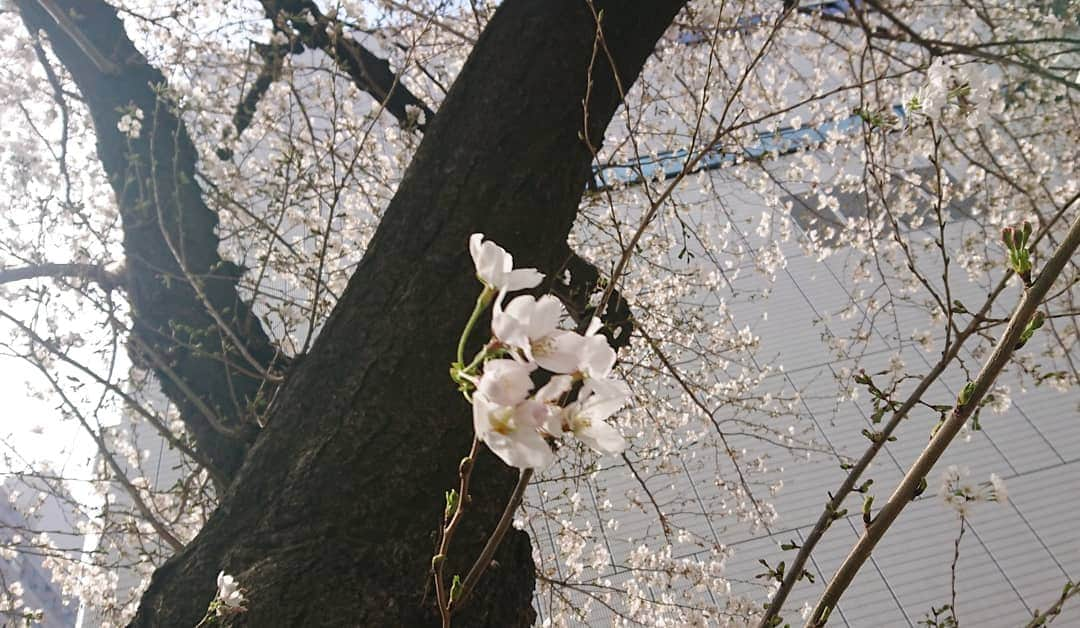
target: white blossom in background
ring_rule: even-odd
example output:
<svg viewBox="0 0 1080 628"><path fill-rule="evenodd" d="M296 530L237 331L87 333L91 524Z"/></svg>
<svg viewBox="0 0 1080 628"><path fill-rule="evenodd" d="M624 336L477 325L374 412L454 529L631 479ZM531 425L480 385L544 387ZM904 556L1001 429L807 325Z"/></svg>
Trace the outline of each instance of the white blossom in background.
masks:
<svg viewBox="0 0 1080 628"><path fill-rule="evenodd" d="M905 103L906 109L913 114L919 114L932 119L940 116L941 109L947 104L950 92L950 68L948 62L942 57L936 57L926 70L926 81Z"/></svg>
<svg viewBox="0 0 1080 628"><path fill-rule="evenodd" d="M974 504L992 501L1002 503L1007 502L1008 494L1004 481L996 474L991 474L988 482L975 483L970 480L970 472L967 467L954 465L950 465L942 474L938 495L948 507L955 511L959 517L969 517L971 508Z"/></svg>
<svg viewBox="0 0 1080 628"><path fill-rule="evenodd" d="M1010 409L1011 405L1010 387L1007 385L997 384L984 396L984 401L995 414L999 415L1004 414Z"/></svg>
<svg viewBox="0 0 1080 628"><path fill-rule="evenodd" d="M123 114L117 124L117 129L131 139L136 139L140 136L142 128L143 111L132 104Z"/></svg>
<svg viewBox="0 0 1080 628"><path fill-rule="evenodd" d="M996 474L991 473L989 482L991 486L992 499L1000 503L1004 503L1008 501L1008 491L1005 482Z"/></svg>

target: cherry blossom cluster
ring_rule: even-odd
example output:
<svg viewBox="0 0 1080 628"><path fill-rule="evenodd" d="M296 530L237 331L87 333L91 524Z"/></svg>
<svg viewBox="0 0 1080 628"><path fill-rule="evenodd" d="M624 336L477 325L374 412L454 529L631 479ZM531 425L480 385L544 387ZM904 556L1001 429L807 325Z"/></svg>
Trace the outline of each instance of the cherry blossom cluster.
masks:
<svg viewBox="0 0 1080 628"><path fill-rule="evenodd" d="M989 481L977 484L971 482L968 478L970 473L967 467L954 465L950 465L942 474L941 485L938 492L938 496L961 517L967 517L970 513L970 506L976 503L991 501L1002 503L1006 502L1008 498L1007 488L1004 481L996 474L991 473Z"/></svg>
<svg viewBox="0 0 1080 628"><path fill-rule="evenodd" d="M239 613L245 611L244 604L246 600L243 591L234 577L222 571L218 574L217 581L218 589L215 601L217 603L215 611L217 615L222 616Z"/></svg>
<svg viewBox="0 0 1080 628"><path fill-rule="evenodd" d="M133 104L126 108L117 124L118 130L130 139L135 139L140 136L142 128L142 121L144 117L142 110Z"/></svg>
<svg viewBox="0 0 1080 628"><path fill-rule="evenodd" d="M520 469L544 469L555 459L551 443L569 433L599 453L618 454L626 447L625 439L605 420L628 402L631 393L625 383L611 376L617 355L600 331L600 320L593 318L584 334L560 328L560 322L569 316L561 302L551 294L537 298L526 294L507 301L507 293L537 287L545 276L533 268L515 269L511 254L479 233L471 235L469 246L477 277L485 285L459 345L458 361L451 367L452 376L473 406L473 419L476 436L507 464ZM464 364L463 347L474 324L489 305L493 304L491 338L468 365ZM536 390L535 378L548 380Z"/></svg>
<svg viewBox="0 0 1080 628"><path fill-rule="evenodd" d="M247 611L245 592L236 579L222 570L217 577L217 588L215 596L208 606L206 614L195 628L202 628L215 625L230 625L233 617Z"/></svg>

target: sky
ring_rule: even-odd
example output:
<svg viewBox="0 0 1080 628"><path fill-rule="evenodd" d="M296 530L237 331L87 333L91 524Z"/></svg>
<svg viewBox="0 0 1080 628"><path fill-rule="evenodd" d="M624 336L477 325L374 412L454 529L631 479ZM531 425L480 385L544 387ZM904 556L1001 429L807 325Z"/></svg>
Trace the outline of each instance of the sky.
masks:
<svg viewBox="0 0 1080 628"><path fill-rule="evenodd" d="M74 480L68 483L73 495L80 496L89 492L85 481L90 477L91 467L90 462L94 453L93 442L75 421L60 420L56 401L39 399L33 395L33 391L42 387L46 382L36 381L23 360L0 355L0 397L2 404L0 428L0 469L5 475L26 471L32 461L47 461L59 474Z"/></svg>

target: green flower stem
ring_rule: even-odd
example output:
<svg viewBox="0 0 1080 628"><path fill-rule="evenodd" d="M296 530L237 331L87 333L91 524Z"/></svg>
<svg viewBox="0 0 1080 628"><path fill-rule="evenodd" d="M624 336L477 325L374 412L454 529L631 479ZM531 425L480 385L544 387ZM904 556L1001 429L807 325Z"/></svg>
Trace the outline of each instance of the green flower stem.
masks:
<svg viewBox="0 0 1080 628"><path fill-rule="evenodd" d="M482 350L477 353L474 357L471 363L462 368L462 372L472 375L475 370L490 354L486 345Z"/></svg>
<svg viewBox="0 0 1080 628"><path fill-rule="evenodd" d="M464 356L465 346L469 336L473 328L486 308L492 301L495 295L495 291L491 288L485 286L485 288L477 298L474 309L460 337L457 350L457 364L464 365Z"/></svg>

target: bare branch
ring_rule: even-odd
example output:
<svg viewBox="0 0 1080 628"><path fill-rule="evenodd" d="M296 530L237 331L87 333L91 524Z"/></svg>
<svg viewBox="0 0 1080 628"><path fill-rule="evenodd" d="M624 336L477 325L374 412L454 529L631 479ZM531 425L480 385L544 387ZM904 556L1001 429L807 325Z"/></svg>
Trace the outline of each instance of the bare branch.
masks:
<svg viewBox="0 0 1080 628"><path fill-rule="evenodd" d="M123 286L123 275L106 270L103 266L95 264L65 263L47 263L17 268L0 269L0 284L42 278L75 278L93 281L99 285L103 290L109 291Z"/></svg>
<svg viewBox="0 0 1080 628"><path fill-rule="evenodd" d="M1049 608L1045 611L1041 612L1036 611L1030 622L1026 624L1026 628L1043 628L1051 623L1061 612L1065 603L1071 598L1080 594L1080 585L1070 581L1065 584L1061 594L1056 602Z"/></svg>
<svg viewBox="0 0 1080 628"><path fill-rule="evenodd" d="M276 32L289 36L289 46L258 46L264 62L264 66L251 89L240 104L234 117L238 134L247 128L258 102L272 83L279 76L285 54L298 54L306 49L320 49L335 61L341 70L348 74L356 86L373 97L404 126L422 130L435 114L430 107L401 83L400 76L392 71L388 62L372 52L346 32L346 25L332 15L324 15L311 0L263 0L262 5L266 16L274 22ZM408 114L412 106L424 115L423 122ZM310 14L312 23L299 17Z"/></svg>

